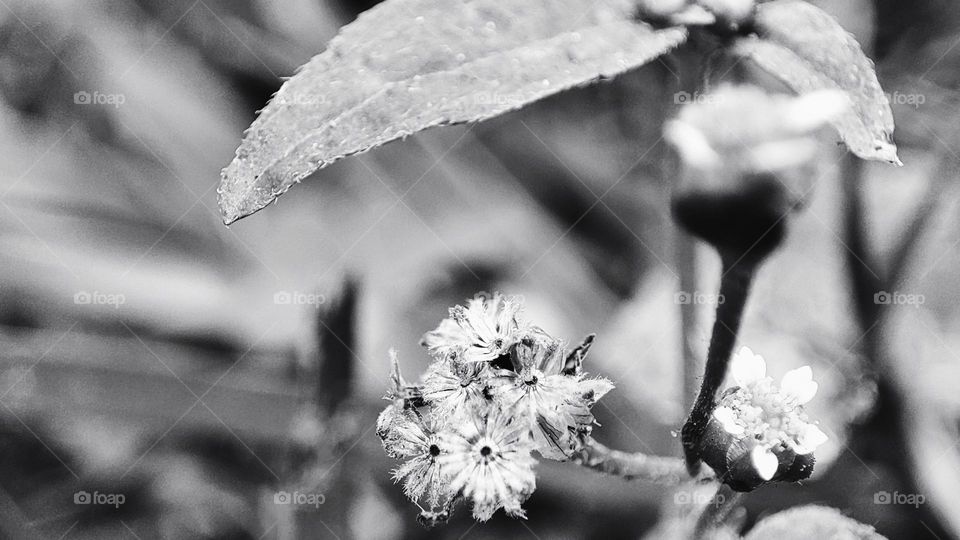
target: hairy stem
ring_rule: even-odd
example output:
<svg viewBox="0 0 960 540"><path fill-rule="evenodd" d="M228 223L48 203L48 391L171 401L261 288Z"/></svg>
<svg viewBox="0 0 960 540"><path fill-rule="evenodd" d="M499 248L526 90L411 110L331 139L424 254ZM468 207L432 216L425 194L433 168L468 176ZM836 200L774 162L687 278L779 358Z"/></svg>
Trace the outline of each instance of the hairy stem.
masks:
<svg viewBox="0 0 960 540"><path fill-rule="evenodd" d="M689 416L682 430L682 441L688 470L691 475L696 475L700 466L699 445L715 406L716 395L724 381L740 327L743 312L756 269L756 265L743 262L730 264L729 258L724 258L724 268L721 278L719 299L723 300L718 304L704 374L699 393Z"/></svg>
<svg viewBox="0 0 960 540"><path fill-rule="evenodd" d="M678 458L647 455L639 452L631 453L611 449L587 436L580 451L574 458L575 462L585 467L604 473L621 477L627 480L637 479L668 486L678 485L689 480L683 460Z"/></svg>
<svg viewBox="0 0 960 540"><path fill-rule="evenodd" d="M735 491L726 484L721 484L714 496L700 515L698 519L695 527L693 536L694 540L698 540L710 538L710 533L722 525L738 503L743 494Z"/></svg>

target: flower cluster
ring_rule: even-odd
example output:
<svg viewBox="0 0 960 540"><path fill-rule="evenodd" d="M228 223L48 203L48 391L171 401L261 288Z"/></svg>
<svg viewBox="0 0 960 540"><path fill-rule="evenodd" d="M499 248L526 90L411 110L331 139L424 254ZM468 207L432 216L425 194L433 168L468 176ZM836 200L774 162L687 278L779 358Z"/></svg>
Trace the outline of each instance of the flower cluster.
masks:
<svg viewBox="0 0 960 540"><path fill-rule="evenodd" d="M416 503L425 502L430 509L421 508L423 521L433 522L437 516L447 516L458 500L471 501L474 518L486 521L501 507L510 516L524 517L521 505L535 488L533 451L548 459L565 460L574 455L595 423L590 407L614 386L604 378L586 378L580 367L593 336L568 353L564 343L520 319L521 302L496 294L488 297L480 295L450 310L450 316L421 340L434 359L419 385L406 382L400 373L394 353L393 387L386 397L393 402L379 415L378 432L387 453L403 462L394 472L395 481L403 483L406 495Z"/></svg>
<svg viewBox="0 0 960 540"><path fill-rule="evenodd" d="M736 384L724 392L715 408L702 444L702 458L716 471L723 481L735 489L747 492L768 481L797 481L810 477L814 462L813 453L816 448L827 441L827 437L816 424L809 421L803 407L816 393L818 386L812 379L812 370L807 366L787 372L778 387L766 374L766 366L762 357L744 347L732 358L731 375Z"/></svg>

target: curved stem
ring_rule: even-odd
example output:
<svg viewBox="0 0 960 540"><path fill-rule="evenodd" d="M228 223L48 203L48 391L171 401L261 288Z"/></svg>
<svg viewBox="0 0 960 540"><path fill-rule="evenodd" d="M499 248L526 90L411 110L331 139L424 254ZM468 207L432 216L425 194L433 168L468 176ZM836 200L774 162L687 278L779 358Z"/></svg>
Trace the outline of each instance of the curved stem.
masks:
<svg viewBox="0 0 960 540"><path fill-rule="evenodd" d="M728 366L738 334L743 312L756 269L754 264L743 262L730 264L725 258L718 299L723 299L718 304L701 388L690 414L682 430L682 441L688 470L691 475L696 475L700 464L699 452L698 448L710 417L715 407L715 398L726 376Z"/></svg>
<svg viewBox="0 0 960 540"><path fill-rule="evenodd" d="M578 455L573 460L583 466L603 473L621 477L627 480L638 479L658 484L671 486L680 484L689 480L684 462L678 458L647 455L639 452L629 453L611 449L587 436Z"/></svg>
<svg viewBox="0 0 960 540"><path fill-rule="evenodd" d="M735 491L726 484L721 484L714 496L700 515L698 519L695 527L693 536L694 540L698 540L710 538L710 532L721 526L736 506L743 494Z"/></svg>

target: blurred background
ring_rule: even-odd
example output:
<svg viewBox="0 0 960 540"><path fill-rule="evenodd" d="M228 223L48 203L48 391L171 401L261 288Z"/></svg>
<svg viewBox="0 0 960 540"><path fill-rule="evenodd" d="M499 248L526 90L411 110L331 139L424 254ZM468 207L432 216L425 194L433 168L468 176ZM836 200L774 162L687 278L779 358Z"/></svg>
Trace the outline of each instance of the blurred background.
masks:
<svg viewBox="0 0 960 540"><path fill-rule="evenodd" d="M679 455L678 429L693 393L681 367L705 356L719 264L712 252L682 236L671 223L661 124L682 101L677 73L686 51L601 85L574 90L485 124L437 129L339 163L320 172L263 212L225 229L216 212L216 185L249 123L279 85L373 0L0 0L0 488L0 533L6 538L620 538L659 537L695 498L691 493L608 478L570 464L541 463L526 522L502 517L477 525L463 511L447 525L427 532L416 524L417 509L390 480L391 463L372 430L388 380L387 349L397 347L406 376L415 379L428 362L417 341L457 303L481 290L524 295L529 320L572 342L599 333L586 369L614 380L618 387L596 407L598 440L621 449ZM831 437L809 483L766 487L745 499L744 523L804 502L832 505L892 538L960 538L960 248L956 172L960 163L960 7L948 0L824 0L817 3L838 17L875 59L895 112L904 168L858 163L826 140L811 206L795 217L785 248L764 266L748 310L742 341L767 358L772 376L809 363L822 389L810 408Z"/></svg>

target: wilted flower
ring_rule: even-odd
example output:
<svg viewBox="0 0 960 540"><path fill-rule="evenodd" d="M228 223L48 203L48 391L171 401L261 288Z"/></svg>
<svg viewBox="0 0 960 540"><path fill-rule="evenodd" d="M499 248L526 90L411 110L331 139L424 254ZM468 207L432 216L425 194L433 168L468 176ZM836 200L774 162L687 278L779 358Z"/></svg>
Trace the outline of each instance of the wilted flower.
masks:
<svg viewBox="0 0 960 540"><path fill-rule="evenodd" d="M496 293L491 297L478 296L451 310L451 316L424 337L423 343L435 358L420 384L410 384L401 374L396 354L391 350L391 385L386 397L391 403L378 418L377 430L387 454L404 462L394 473L395 481L403 481L406 494L416 502L425 498L430 507L421 509L420 522L429 527L446 520L460 499L472 501L474 518L487 521L500 507L510 516L523 517L522 503L535 489L533 450L548 458L563 460L574 454L595 423L590 407L614 386L604 378L587 379L582 372L582 363L593 339L592 334L568 356L562 343L539 328L518 322L519 302Z"/></svg>
<svg viewBox="0 0 960 540"><path fill-rule="evenodd" d="M473 413L484 408L488 401L485 391L487 386L486 379L488 364L480 362L462 362L452 359L436 361L429 369L422 386L422 396L433 408L431 413L440 418L452 419Z"/></svg>
<svg viewBox="0 0 960 540"><path fill-rule="evenodd" d="M812 379L812 370L807 366L787 372L778 387L772 379L766 376L766 367L763 358L744 346L732 359L731 374L736 385L725 391L713 413L703 445L702 458L721 475L724 481L736 489L748 491L767 481L774 480L797 481L808 477L812 471L814 450L826 441L827 437L815 423L810 422L802 406L814 397L818 387Z"/></svg>
<svg viewBox="0 0 960 540"><path fill-rule="evenodd" d="M449 434L435 429L436 425L430 425L413 413L405 412L399 415L390 426L392 432L388 439L384 439L384 445L392 447L387 452L406 461L393 472L394 481L403 481L405 494L416 503L425 495L428 503L432 508L438 506L446 497L447 488L444 471L441 461L451 447Z"/></svg>
<svg viewBox="0 0 960 540"><path fill-rule="evenodd" d="M449 452L441 457L442 462L451 475L449 486L450 490L472 501L474 518L483 521L488 520L498 508L503 508L507 514L516 517L525 517L521 505L535 489L535 475L533 469L536 461L529 453L535 448L529 437L529 428L521 419L500 411L493 411L485 418L465 425L450 439Z"/></svg>
<svg viewBox="0 0 960 540"><path fill-rule="evenodd" d="M589 430L595 420L589 408L614 386L605 379L584 379L582 374L562 374L566 356L561 342L552 338L540 329L532 329L515 347L511 356L513 369L498 369L492 384L494 397L503 410L511 410L527 419L539 453L546 458L564 461L574 453L578 440L578 434Z"/></svg>
<svg viewBox="0 0 960 540"><path fill-rule="evenodd" d="M450 317L443 320L437 328L424 336L422 343L439 358L451 358L468 362L493 360L506 353L513 344L520 329L520 325L517 316L521 306L518 302L496 293L490 297L479 295L467 301L466 307L458 305L450 309Z"/></svg>

